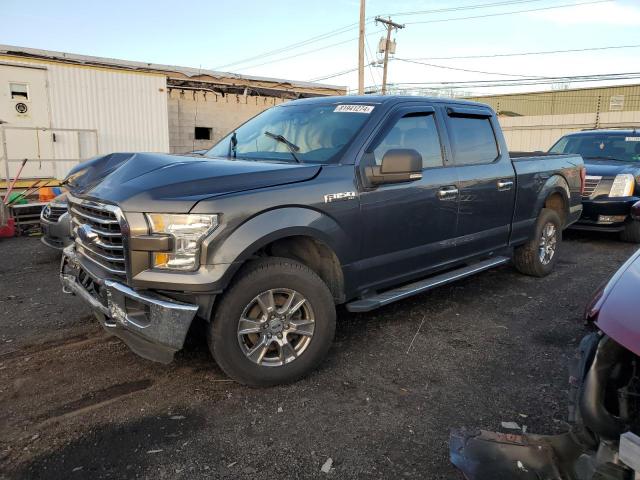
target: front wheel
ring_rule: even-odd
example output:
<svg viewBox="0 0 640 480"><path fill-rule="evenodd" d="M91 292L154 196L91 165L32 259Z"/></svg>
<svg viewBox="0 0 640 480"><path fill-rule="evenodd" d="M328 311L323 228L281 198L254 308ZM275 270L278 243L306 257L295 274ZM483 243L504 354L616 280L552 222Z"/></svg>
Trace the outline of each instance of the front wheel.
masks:
<svg viewBox="0 0 640 480"><path fill-rule="evenodd" d="M523 245L515 249L514 256L514 263L516 268L522 273L533 276L542 277L548 275L554 268L557 258L557 251L562 239L562 222L557 212L551 209L543 208L536 222L533 238Z"/></svg>
<svg viewBox="0 0 640 480"><path fill-rule="evenodd" d="M336 313L332 295L326 285L315 272L299 262L283 258L268 258L253 262L234 282L222 298L208 329L208 341L210 349L219 366L234 380L250 386L269 386L293 382L304 376L317 367L325 356L334 338Z"/></svg>
<svg viewBox="0 0 640 480"><path fill-rule="evenodd" d="M632 243L640 243L640 221L636 220L629 220L625 227L625 229L621 232L620 236L621 240Z"/></svg>

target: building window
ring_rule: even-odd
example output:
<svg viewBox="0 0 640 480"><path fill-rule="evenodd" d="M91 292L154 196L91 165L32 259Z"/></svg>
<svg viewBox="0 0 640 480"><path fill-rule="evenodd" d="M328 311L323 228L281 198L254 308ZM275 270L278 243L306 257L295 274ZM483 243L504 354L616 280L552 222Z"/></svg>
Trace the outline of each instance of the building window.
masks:
<svg viewBox="0 0 640 480"><path fill-rule="evenodd" d="M23 101L29 101L28 88L27 84L23 83L10 83L10 94L12 100Z"/></svg>
<svg viewBox="0 0 640 480"><path fill-rule="evenodd" d="M202 127L195 127L194 136L195 140L211 140L212 136L212 128Z"/></svg>

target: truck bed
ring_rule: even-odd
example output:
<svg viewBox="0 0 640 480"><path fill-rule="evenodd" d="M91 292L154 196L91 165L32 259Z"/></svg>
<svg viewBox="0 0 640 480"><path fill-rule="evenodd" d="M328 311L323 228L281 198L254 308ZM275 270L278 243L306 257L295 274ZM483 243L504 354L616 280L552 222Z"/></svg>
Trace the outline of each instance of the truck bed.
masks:
<svg viewBox="0 0 640 480"><path fill-rule="evenodd" d="M581 155L562 155L548 154L541 152L531 152L535 155L530 155L526 152L510 152L516 175L517 187L511 239L511 244L516 245L525 241L529 238L537 216L537 212L544 206L540 204L541 199L547 198L541 192L551 177L557 177L555 184L564 189L568 186L569 214L567 218L565 227L576 220L574 212L579 211L581 204L581 181L578 168L584 164Z"/></svg>

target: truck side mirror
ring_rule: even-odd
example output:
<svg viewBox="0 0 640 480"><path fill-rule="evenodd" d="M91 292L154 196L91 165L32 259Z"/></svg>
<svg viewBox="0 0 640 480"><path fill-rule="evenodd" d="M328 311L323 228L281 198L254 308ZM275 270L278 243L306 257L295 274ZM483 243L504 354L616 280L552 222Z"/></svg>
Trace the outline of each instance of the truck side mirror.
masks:
<svg viewBox="0 0 640 480"><path fill-rule="evenodd" d="M418 180L422 178L422 157L415 149L391 149L385 153L380 166L377 165L366 167L366 174L369 181L374 185L405 182Z"/></svg>

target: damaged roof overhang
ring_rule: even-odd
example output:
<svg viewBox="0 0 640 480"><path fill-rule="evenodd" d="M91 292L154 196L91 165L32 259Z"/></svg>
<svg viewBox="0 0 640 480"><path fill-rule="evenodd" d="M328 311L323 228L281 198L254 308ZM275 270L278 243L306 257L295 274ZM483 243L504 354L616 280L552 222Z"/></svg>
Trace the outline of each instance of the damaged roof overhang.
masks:
<svg viewBox="0 0 640 480"><path fill-rule="evenodd" d="M164 74L168 76L168 87L172 87L171 83L182 81L184 86L206 88L217 91L221 94L232 93L242 93L247 89L247 94L274 96L284 98L298 98L315 96L346 95L346 87L299 81L294 81L272 78L237 74L229 72L219 72L211 70L140 62L67 53L5 45L0 45L0 54L17 58L47 60L77 65L101 67L149 73ZM192 85L183 82L194 82Z"/></svg>
<svg viewBox="0 0 640 480"><path fill-rule="evenodd" d="M291 99L308 98L322 96L326 96L326 93L306 91L299 91L283 83L278 86L281 88L250 85L244 84L235 84L231 85L202 80L189 80L183 79L167 78L167 88L170 90L183 90L209 92L218 95L224 96L228 94L233 95L275 97L285 99Z"/></svg>

